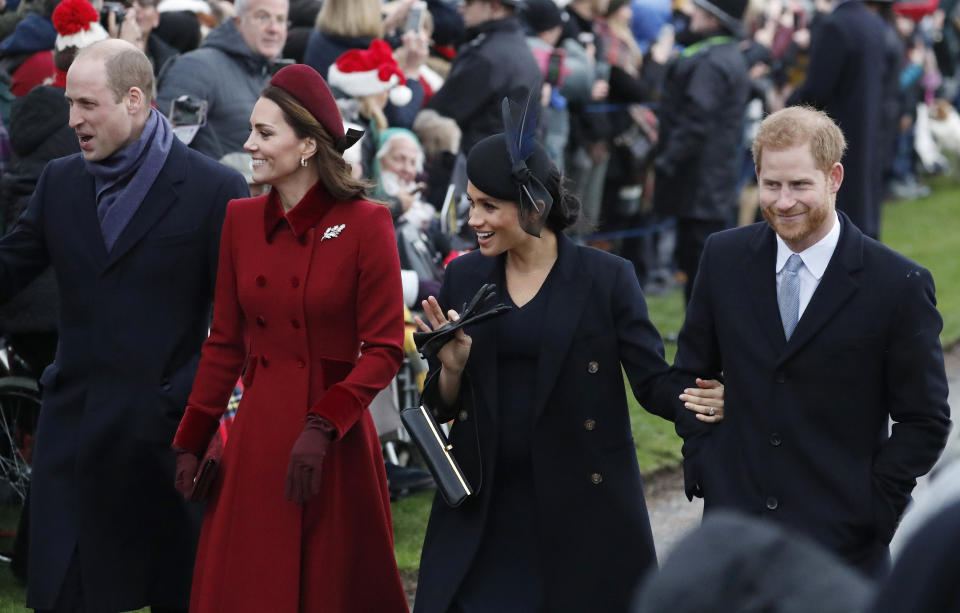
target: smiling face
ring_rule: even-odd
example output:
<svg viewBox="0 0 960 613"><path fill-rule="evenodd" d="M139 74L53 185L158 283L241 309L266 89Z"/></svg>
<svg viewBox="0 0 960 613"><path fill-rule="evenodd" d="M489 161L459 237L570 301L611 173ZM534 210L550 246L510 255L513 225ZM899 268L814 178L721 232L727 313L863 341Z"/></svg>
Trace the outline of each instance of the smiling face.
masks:
<svg viewBox="0 0 960 613"><path fill-rule="evenodd" d="M76 131L83 157L89 161L101 161L136 140L142 131L144 120L141 116L141 95L134 87L118 101L115 94L108 85L106 71L103 60L96 57L80 57L71 65L66 78L65 96L70 107L69 126Z"/></svg>
<svg viewBox="0 0 960 613"><path fill-rule="evenodd" d="M477 232L478 241L481 253L485 256L496 256L528 241L536 239L524 231L519 224L518 208L515 202L493 198L480 190L471 182L467 182L467 193L470 203L469 226Z"/></svg>
<svg viewBox="0 0 960 613"><path fill-rule="evenodd" d="M799 253L816 243L828 233L833 225L836 196L843 178L843 166L836 162L826 173L816 165L808 142L779 151L763 150L761 169L758 176L761 212L769 224L794 252Z"/></svg>
<svg viewBox="0 0 960 613"><path fill-rule="evenodd" d="M310 157L316 148L311 138L298 138L294 130L287 122L280 107L271 100L261 97L256 103L250 118L251 132L243 148L252 155L253 177L255 183L274 185L282 184L301 168L300 162L301 156Z"/></svg>
<svg viewBox="0 0 960 613"><path fill-rule="evenodd" d="M419 148L410 138L397 136L390 141L390 148L383 156L380 161L383 170L394 173L399 179L402 184L412 184L416 179L421 152Z"/></svg>

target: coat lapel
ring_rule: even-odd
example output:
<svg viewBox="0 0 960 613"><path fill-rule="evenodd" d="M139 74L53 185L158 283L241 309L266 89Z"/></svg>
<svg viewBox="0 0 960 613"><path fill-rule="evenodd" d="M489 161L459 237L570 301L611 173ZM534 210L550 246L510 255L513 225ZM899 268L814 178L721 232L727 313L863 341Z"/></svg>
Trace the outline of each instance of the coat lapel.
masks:
<svg viewBox="0 0 960 613"><path fill-rule="evenodd" d="M497 371L497 347L496 318L475 324L467 331L473 339L470 360L482 366L472 370L477 379L474 383L476 392L483 397L484 405L490 408L489 414L495 424L498 420L499 409L498 404ZM469 295L463 297L468 301L482 285L488 283L499 284L500 257L496 258L486 258L482 260L485 265L476 269L467 287ZM459 312L464 305L460 304L452 304L447 308L454 308ZM506 288L497 288L504 291Z"/></svg>
<svg viewBox="0 0 960 613"><path fill-rule="evenodd" d="M775 263L776 259L776 241L773 230L766 224L762 224L751 242L747 257L744 261L742 278L757 322L764 338L768 339L776 355L781 353L786 343L777 300Z"/></svg>
<svg viewBox="0 0 960 613"><path fill-rule="evenodd" d="M79 162L76 167L76 172L72 185L79 196L70 207L75 217L75 225L81 237L93 237L93 241L84 239L84 244L90 247L94 260L99 270L107 258L107 253L97 214L96 197L96 189L93 176L85 170L79 154L78 155Z"/></svg>
<svg viewBox="0 0 960 613"><path fill-rule="evenodd" d="M592 288L592 278L580 270L577 247L566 235L558 234L558 257L549 293L546 312L542 327L533 412L535 419L541 414L558 377Z"/></svg>
<svg viewBox="0 0 960 613"><path fill-rule="evenodd" d="M186 148L175 138L174 144L160 173L135 214L118 238L109 254L105 265L101 274L105 273L145 236L147 232L158 222L179 197L174 185L182 181L185 174ZM97 223L101 243L104 241Z"/></svg>
<svg viewBox="0 0 960 613"><path fill-rule="evenodd" d="M792 356L810 340L854 294L859 286L853 276L854 272L862 268L862 251L863 235L842 212L838 212L841 222L841 234L835 251L816 290L798 322L796 328L779 360L781 364Z"/></svg>

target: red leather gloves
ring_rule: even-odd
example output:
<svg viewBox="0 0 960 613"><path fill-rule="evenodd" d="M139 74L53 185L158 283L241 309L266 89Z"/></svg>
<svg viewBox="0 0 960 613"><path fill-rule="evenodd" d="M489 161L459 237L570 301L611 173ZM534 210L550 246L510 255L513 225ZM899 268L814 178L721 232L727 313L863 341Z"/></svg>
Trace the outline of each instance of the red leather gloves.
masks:
<svg viewBox="0 0 960 613"><path fill-rule="evenodd" d="M292 447L286 480L286 500L292 500L297 504L303 504L319 493L323 461L329 447L336 434L336 429L328 420L318 415L307 416L306 426Z"/></svg>
<svg viewBox="0 0 960 613"><path fill-rule="evenodd" d="M175 488L183 495L185 499L190 500L194 485L194 480L198 470L199 460L196 455L188 451L174 447L176 454Z"/></svg>

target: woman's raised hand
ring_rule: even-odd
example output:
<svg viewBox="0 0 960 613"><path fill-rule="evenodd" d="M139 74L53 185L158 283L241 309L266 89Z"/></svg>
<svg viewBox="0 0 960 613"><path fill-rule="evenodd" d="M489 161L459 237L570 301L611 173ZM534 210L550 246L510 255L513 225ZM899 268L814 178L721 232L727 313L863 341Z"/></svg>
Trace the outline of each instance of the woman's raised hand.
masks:
<svg viewBox="0 0 960 613"><path fill-rule="evenodd" d="M696 378L696 388L688 388L678 397L684 402L687 409L693 411L698 420L710 423L715 423L724 419L724 385L715 379L705 380Z"/></svg>
<svg viewBox="0 0 960 613"><path fill-rule="evenodd" d="M451 374L459 375L465 367L469 356L473 339L460 328L456 333L453 339L445 344L436 355L446 371ZM426 323L419 317L415 317L415 321L421 331L427 332L438 329L451 321L459 321L459 314L454 310L449 310L446 316L435 297L429 296L427 300L422 301L423 311L430 325Z"/></svg>

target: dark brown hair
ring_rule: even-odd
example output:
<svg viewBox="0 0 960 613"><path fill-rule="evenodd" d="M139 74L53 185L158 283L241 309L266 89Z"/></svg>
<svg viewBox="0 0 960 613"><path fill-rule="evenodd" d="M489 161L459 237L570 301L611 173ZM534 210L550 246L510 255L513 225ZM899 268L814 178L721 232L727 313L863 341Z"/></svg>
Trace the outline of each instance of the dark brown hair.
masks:
<svg viewBox="0 0 960 613"><path fill-rule="evenodd" d="M311 160L318 165L320 180L333 198L340 200L368 199L367 190L372 189L372 183L352 178L349 165L335 149L332 137L310 112L306 109L291 95L279 87L269 85L262 91L261 96L274 102L279 106L287 123L294 131L298 138L313 138L317 143L317 151Z"/></svg>

